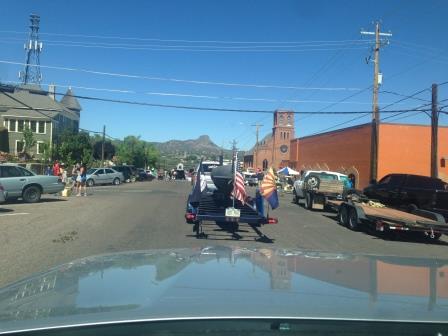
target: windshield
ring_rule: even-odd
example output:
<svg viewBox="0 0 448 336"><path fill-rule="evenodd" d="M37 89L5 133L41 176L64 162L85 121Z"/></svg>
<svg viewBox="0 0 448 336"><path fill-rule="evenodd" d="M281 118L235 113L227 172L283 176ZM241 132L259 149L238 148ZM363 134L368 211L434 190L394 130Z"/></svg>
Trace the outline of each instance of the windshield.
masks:
<svg viewBox="0 0 448 336"><path fill-rule="evenodd" d="M137 311L150 320L149 305L166 311L164 317L189 317L200 310L201 317L232 316L246 308L248 318L264 309L265 317L277 317L277 307L291 308L290 317L360 321L386 319L382 314L416 320L448 321L448 230L448 0L364 0L340 1L318 0L248 0L244 1L172 0L79 0L71 2L7 0L1 8L0 36L0 335L6 319L32 323L75 323L88 318L131 318ZM205 267L214 281L198 281ZM392 266L412 264L414 268L391 272ZM293 302L307 303L311 311L297 310ZM180 303L195 298L190 311ZM317 312L320 302L332 303ZM384 262L384 255L401 261Z"/></svg>

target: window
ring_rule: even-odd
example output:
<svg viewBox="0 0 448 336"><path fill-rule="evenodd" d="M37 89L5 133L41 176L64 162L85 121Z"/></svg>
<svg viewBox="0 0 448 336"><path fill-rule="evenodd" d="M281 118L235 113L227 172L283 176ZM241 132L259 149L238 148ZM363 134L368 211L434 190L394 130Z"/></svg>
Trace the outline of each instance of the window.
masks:
<svg viewBox="0 0 448 336"><path fill-rule="evenodd" d="M14 177L18 177L22 176L22 174L20 170L15 166L1 166L0 169L1 177L3 178Z"/></svg>
<svg viewBox="0 0 448 336"><path fill-rule="evenodd" d="M104 169L100 169L98 170L97 170L96 174L99 175L103 175L104 173Z"/></svg>
<svg viewBox="0 0 448 336"><path fill-rule="evenodd" d="M427 189L444 189L443 184L444 183L440 180L431 178L423 176L411 175L409 175L407 181L407 186L412 188Z"/></svg>
<svg viewBox="0 0 448 336"><path fill-rule="evenodd" d="M8 127L9 132L16 132L16 120L14 119L10 119L9 122L9 129Z"/></svg>
<svg viewBox="0 0 448 336"><path fill-rule="evenodd" d="M36 123L38 122L35 121L30 121L30 128L33 133L36 133L37 131L37 127Z"/></svg>
<svg viewBox="0 0 448 336"><path fill-rule="evenodd" d="M23 151L24 147L24 142L20 140L16 140L16 153L21 153Z"/></svg>
<svg viewBox="0 0 448 336"><path fill-rule="evenodd" d="M397 187L402 186L405 180L405 175L390 175L391 177L389 183L390 186Z"/></svg>
<svg viewBox="0 0 448 336"><path fill-rule="evenodd" d="M24 120L18 120L17 123L18 124L17 131L19 132L23 132L24 128L25 122Z"/></svg>
<svg viewBox="0 0 448 336"><path fill-rule="evenodd" d="M19 171L21 174L21 176L34 176L34 174L26 169L21 167L16 167Z"/></svg>
<svg viewBox="0 0 448 336"><path fill-rule="evenodd" d="M266 170L268 167L268 162L265 158L263 161L263 170Z"/></svg>
<svg viewBox="0 0 448 336"><path fill-rule="evenodd" d="M38 133L44 134L45 132L46 134L45 129L45 121L39 121L38 124Z"/></svg>
<svg viewBox="0 0 448 336"><path fill-rule="evenodd" d="M36 145L36 154L44 154L44 143L42 142L37 142Z"/></svg>
<svg viewBox="0 0 448 336"><path fill-rule="evenodd" d="M106 173L109 174L113 173L115 172L111 169L106 169Z"/></svg>

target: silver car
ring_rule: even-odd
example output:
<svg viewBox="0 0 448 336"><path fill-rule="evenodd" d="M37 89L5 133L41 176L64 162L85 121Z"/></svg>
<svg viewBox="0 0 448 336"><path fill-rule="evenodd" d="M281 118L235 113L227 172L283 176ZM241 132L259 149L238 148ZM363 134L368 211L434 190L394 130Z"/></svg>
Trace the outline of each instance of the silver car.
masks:
<svg viewBox="0 0 448 336"><path fill-rule="evenodd" d="M12 164L0 164L0 182L7 194L7 200L21 198L28 203L34 203L39 201L42 194L54 194L63 190L65 185L58 176L52 176L38 175L20 166Z"/></svg>
<svg viewBox="0 0 448 336"><path fill-rule="evenodd" d="M94 185L105 184L110 184L119 185L123 180L124 182L124 177L122 173L115 170L111 168L92 168L87 171L87 178L86 182L89 187Z"/></svg>
<svg viewBox="0 0 448 336"><path fill-rule="evenodd" d="M7 193L2 185L0 183L0 203L4 203L6 201L7 197Z"/></svg>

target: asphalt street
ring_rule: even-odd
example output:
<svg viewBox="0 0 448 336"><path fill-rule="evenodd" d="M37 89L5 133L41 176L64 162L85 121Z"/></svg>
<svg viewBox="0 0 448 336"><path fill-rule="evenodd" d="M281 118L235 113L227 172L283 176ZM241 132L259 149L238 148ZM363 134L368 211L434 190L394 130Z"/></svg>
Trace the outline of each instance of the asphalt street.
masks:
<svg viewBox="0 0 448 336"><path fill-rule="evenodd" d="M338 224L333 212L307 211L300 205L293 204L291 194L280 195L280 207L270 214L279 218L279 224L262 226L261 230L273 243L256 242L257 234L249 227L241 226L239 233L243 239L234 240L230 233L212 224L206 226L207 240L197 239L193 233L192 225L185 223L184 216L187 196L191 189L189 182L168 182L152 181L112 186L92 187L87 197L68 197L44 196L40 203L26 204L19 202L0 205L0 287L35 273L45 271L54 266L87 256L124 251L166 248L197 247L226 244L250 247L295 248L312 251L414 257L445 258L448 250L448 239L444 235L439 242L431 243L418 238L400 237L387 240L370 232L354 232Z"/></svg>

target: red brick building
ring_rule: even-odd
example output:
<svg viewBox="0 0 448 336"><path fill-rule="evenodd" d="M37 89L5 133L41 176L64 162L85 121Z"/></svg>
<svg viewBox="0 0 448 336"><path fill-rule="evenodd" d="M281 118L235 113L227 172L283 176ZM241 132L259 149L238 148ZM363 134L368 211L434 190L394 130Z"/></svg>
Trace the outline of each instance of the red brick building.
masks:
<svg viewBox="0 0 448 336"><path fill-rule="evenodd" d="M283 164L281 163L290 160L290 145L291 141L294 137L295 128L294 127L294 112L278 110L274 113L272 133L268 134L261 140L249 151L245 153L244 160L244 167L247 169L258 169L265 170L270 167L279 168Z"/></svg>
<svg viewBox="0 0 448 336"><path fill-rule="evenodd" d="M314 169L331 170L354 175L357 188L362 188L368 185L370 173L370 162L371 128L370 123L315 135L291 140L289 166L297 170ZM382 123L379 128L378 179L390 173L406 173L430 176L430 153L431 133L430 126L405 124L394 124ZM439 177L448 182L448 127L439 127L438 146L438 167Z"/></svg>

